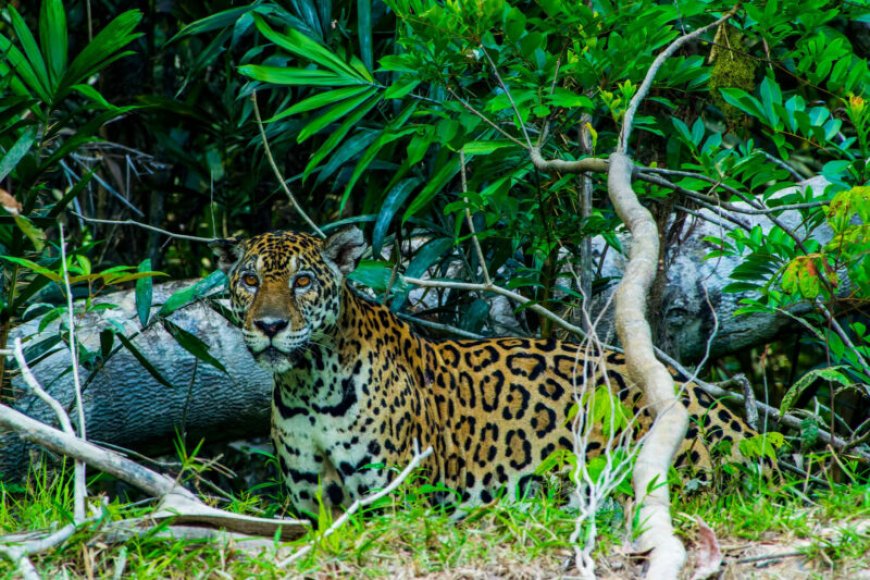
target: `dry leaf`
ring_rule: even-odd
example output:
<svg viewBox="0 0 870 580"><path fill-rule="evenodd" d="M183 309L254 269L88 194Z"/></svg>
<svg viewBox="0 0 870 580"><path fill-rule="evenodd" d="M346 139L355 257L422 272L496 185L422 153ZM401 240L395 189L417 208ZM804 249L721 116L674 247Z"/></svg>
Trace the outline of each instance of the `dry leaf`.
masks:
<svg viewBox="0 0 870 580"><path fill-rule="evenodd" d="M713 531L700 517L696 517L699 528L698 545L696 551L696 561L695 572L691 580L704 580L718 574L722 563L723 558L719 543Z"/></svg>
<svg viewBox="0 0 870 580"><path fill-rule="evenodd" d="M0 187L0 203L7 212L12 215L15 216L19 215L22 209L21 204L8 192Z"/></svg>

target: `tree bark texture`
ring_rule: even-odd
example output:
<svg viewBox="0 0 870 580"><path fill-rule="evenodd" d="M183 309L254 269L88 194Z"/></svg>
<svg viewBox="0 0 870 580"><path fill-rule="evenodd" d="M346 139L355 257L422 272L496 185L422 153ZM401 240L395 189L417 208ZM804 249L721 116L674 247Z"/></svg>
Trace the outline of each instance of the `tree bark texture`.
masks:
<svg viewBox="0 0 870 580"><path fill-rule="evenodd" d="M174 440L182 434L195 443L205 436L209 442L267 434L272 377L255 363L244 346L240 332L206 304L197 303L172 314L169 320L205 341L212 355L224 364L229 374L197 360L178 345L160 324L153 325L131 341L174 387L164 386L151 376L128 350L123 349L111 358L84 390L83 399L89 439L147 453L171 451ZM134 292L128 291L106 297L107 301L118 304L118 308L86 315L78 320L78 338L88 350L100 350L99 330L109 318L122 325L129 336L141 329L136 313ZM42 386L68 410L74 405L74 396L68 348L61 348L31 368ZM28 451L36 448L12 433L0 433L0 479L17 479L26 474ZM56 417L46 404L28 390L18 376L13 380L14 408L50 425L57 425ZM42 333L38 333L38 320L18 326L12 333L24 340L26 349L56 333L57 325L51 325ZM154 287L154 304L159 305L170 295L191 282L172 282ZM86 370L81 369L83 385L88 378Z"/></svg>
<svg viewBox="0 0 870 580"><path fill-rule="evenodd" d="M713 358L743 351L747 348L773 340L780 333L792 328L795 321L785 314L756 313L751 316L734 316L741 299L755 296L751 293L736 294L723 292L723 288L733 281L728 277L741 262L741 258L723 257L708 260L704 258L716 247L704 239L709 236L724 238L727 232L736 227L707 209L698 209L696 213L701 217L688 216L678 234L672 226L670 239L666 240L664 271L667 277L661 297L659 310L650 315L657 319L655 344L680 361L696 361L703 357L709 341L710 353ZM591 310L596 315L607 303L624 272L632 241L629 235L619 237L625 253L621 254L612 248L608 248L601 237L593 241L596 264L604 256L600 276L611 279L610 284L591 299ZM782 197L810 187L818 196L829 183L822 177L816 177L779 193L776 197ZM805 226L799 210L789 210L779 216L779 221L799 234L804 235ZM597 329L600 338L605 342L613 342L615 331L613 309L604 316ZM767 233L774 225L766 215L734 215L749 226L759 225ZM826 224L813 231L812 239L823 245L830 241L833 234ZM801 314L812 310L808 304L790 309L791 314ZM734 206L750 209L746 203L734 202ZM850 285L846 282L839 288L846 294ZM717 318L719 331L711 338Z"/></svg>
<svg viewBox="0 0 870 580"><path fill-rule="evenodd" d="M651 330L647 318L646 302L656 274L659 257L658 228L651 214L639 201L631 186L632 162L624 153L618 152L611 155L608 182L609 197L620 218L631 233L633 242L628 263L615 297L615 317L617 334L625 350L626 363L632 379L641 387L654 414L655 421L638 454L633 473L633 486L643 528L637 540L639 552L651 551L648 578L676 578L685 561L686 553L683 544L675 537L671 518L667 474L688 427L688 412L676 396L673 378L666 367L655 357Z"/></svg>

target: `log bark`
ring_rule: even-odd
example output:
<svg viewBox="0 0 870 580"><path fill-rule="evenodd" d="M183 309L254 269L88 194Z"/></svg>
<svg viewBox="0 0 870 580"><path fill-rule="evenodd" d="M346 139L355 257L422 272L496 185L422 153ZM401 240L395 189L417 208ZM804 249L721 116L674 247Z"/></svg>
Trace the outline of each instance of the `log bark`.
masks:
<svg viewBox="0 0 870 580"><path fill-rule="evenodd" d="M774 314L757 313L750 316L734 316L741 299L755 297L752 293L724 293L723 288L732 282L730 275L741 262L740 258L725 257L708 260L704 258L716 247L706 237L724 238L726 233L736 227L707 209L698 209L666 245L664 270L667 278L657 310L650 314L657 322L654 343L679 361L696 361L703 357L709 341L710 355L714 358L740 352L750 347L774 340L778 335L794 328L794 320L784 313ZM625 253L620 254L599 238L593 240L594 263L601 261L601 276L612 281L591 300L591 310L595 316L606 306L625 269L632 239L622 234L619 238ZM819 196L830 183L820 175L780 192L774 197L779 198L810 188ZM800 211L790 209L778 217L780 222L803 236L805 228ZM757 225L767 234L775 225L766 215L734 215L750 227ZM611 342L615 334L613 310L605 314L597 329L603 342ZM811 239L823 245L831 240L833 233L826 224L812 231ZM811 311L811 305L795 306L788 311L792 314L798 315ZM849 292L848 281L839 287L844 296ZM750 209L746 203L734 202L735 207ZM719 329L710 341L717 320Z"/></svg>
<svg viewBox="0 0 870 580"><path fill-rule="evenodd" d="M110 359L83 391L83 400L89 439L147 453L160 453L172 450L173 441L180 435L195 443L205 436L209 442L268 434L271 375L257 366L245 348L239 332L206 304L198 303L172 314L169 320L204 340L209 345L211 354L223 363L229 372L225 374L213 367L198 361L188 353L158 324L132 339L133 343L174 387L166 387L151 376L128 350L123 349ZM99 330L111 318L130 335L140 330L133 291L109 295L104 300L117 304L119 308L86 315L78 321L80 343L90 351L100 351ZM62 348L33 366L35 376L49 393L68 409L72 406L74 397L68 349ZM12 433L0 433L0 479L18 479L26 474L28 452L35 447ZM18 376L13 382L14 408L47 424L56 425L56 418L47 405L29 391ZM38 332L38 320L18 326L12 333L25 341L25 348L47 339L57 331L51 324L43 333ZM191 282L173 282L155 286L153 315L166 298ZM87 382L86 370L82 369L82 381Z"/></svg>

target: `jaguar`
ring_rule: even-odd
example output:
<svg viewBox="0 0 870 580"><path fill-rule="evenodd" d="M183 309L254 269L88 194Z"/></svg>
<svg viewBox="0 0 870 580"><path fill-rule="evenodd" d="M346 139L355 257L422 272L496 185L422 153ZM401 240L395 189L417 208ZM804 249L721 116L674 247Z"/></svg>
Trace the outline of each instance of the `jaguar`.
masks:
<svg viewBox="0 0 870 580"><path fill-rule="evenodd" d="M537 467L559 449L573 449L578 389L596 393L603 385L637 416L637 432L648 430L652 419L641 392L628 377L623 355L614 351L597 351L554 339L492 338L477 340L432 340L421 336L387 307L365 298L346 281L366 247L361 230L349 227L323 239L302 232L265 233L245 240L228 239L213 243L219 267L227 273L232 307L241 322L246 347L259 364L274 374L271 420L271 435L289 499L297 513L317 514L319 502L338 509L391 481L391 467L407 465L417 445L434 449L422 465L431 482L471 505L488 503L505 493L516 493L535 480ZM711 467L711 448L721 443L732 460L740 460L737 439L752 431L742 420L693 384L686 384L682 396L693 420L675 462L704 472ZM596 427L584 450L588 459L600 454L605 444L602 428ZM583 381L583 369L595 367L596 373Z"/></svg>

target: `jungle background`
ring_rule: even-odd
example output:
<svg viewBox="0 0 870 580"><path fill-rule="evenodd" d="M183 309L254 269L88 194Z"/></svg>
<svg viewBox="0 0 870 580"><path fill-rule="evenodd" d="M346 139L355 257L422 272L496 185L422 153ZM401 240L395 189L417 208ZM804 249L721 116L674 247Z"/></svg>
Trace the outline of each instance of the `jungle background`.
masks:
<svg viewBox="0 0 870 580"><path fill-rule="evenodd" d="M422 321L431 335L493 335L499 327L484 293L444 290L428 302L414 301L405 278L434 277L481 283L481 264L469 228L470 219L493 281L579 325L581 305L612 282L601 254L622 252L623 227L608 201L604 176L538 169L532 151L551 159L605 158L615 147L624 113L657 54L678 36L713 22L734 4L714 1L635 2L358 0L212 1L10 1L0 11L0 269L0 348L8 350L21 323L35 324L41 339L24 341L24 356L34 369L52 353L70 351L67 296L77 298L76 316L114 310L112 291L132 290L140 326L162 325L181 349L206 366L224 371L200 336L171 321L170 314L199 301L222 284L205 239L283 229L311 230L277 179L272 160L300 208L326 232L351 223L362 228L373 246L351 279L395 311ZM722 234L706 238L706 260L730 258L739 262L722 292L740 297L739 317L786 312L793 321L779 335L750 349L708 357L699 377L714 383L744 372L759 399L794 418L791 425L764 424L781 435L755 452L777 453L795 467L777 487L738 479L687 497L679 507L678 526L689 544L703 534L693 518L699 515L734 546L763 540L797 554L763 562L774 566L799 557L803 573L867 571L867 529L852 526L870 515L867 458L870 454L870 339L867 310L870 293L870 106L869 102L870 11L865 1L759 0L740 4L733 18L667 59L635 119L631 154L652 178L634 184L659 223L664 246L676 246L707 210L714 212ZM473 571L516 576L561 573L575 520L550 497L523 509L490 505L458 525L431 511L411 487L329 539L306 536L317 547L294 564L298 573L460 575ZM36 563L45 574L165 576L288 573L262 552L143 535L110 543L95 524ZM277 513L282 503L265 448L242 454L183 435L181 428L166 468L207 495L214 486L232 510ZM0 526L5 534L70 522L72 467L36 461L24 481L3 480ZM86 378L124 351L166 389L178 388L122 326L108 322L98 329L98 348L75 347ZM103 509L108 520L139 513L134 492L98 475L91 494L108 493ZM511 305L515 332L567 338L565 330L532 310ZM599 514L602 546L618 546L626 534L624 509L615 501ZM207 282L158 303L157 282L203 277ZM2 398L14 401L19 366L9 357L0 366ZM769 230L745 222L745 215L799 213L797 226L774 223ZM259 457L257 476L234 478L222 461L244 465ZM613 575L630 574L628 556L611 562ZM796 184L821 175L826 186L794 189ZM663 305L654 293L649 305L653 325ZM836 446L819 434L840 437Z"/></svg>

